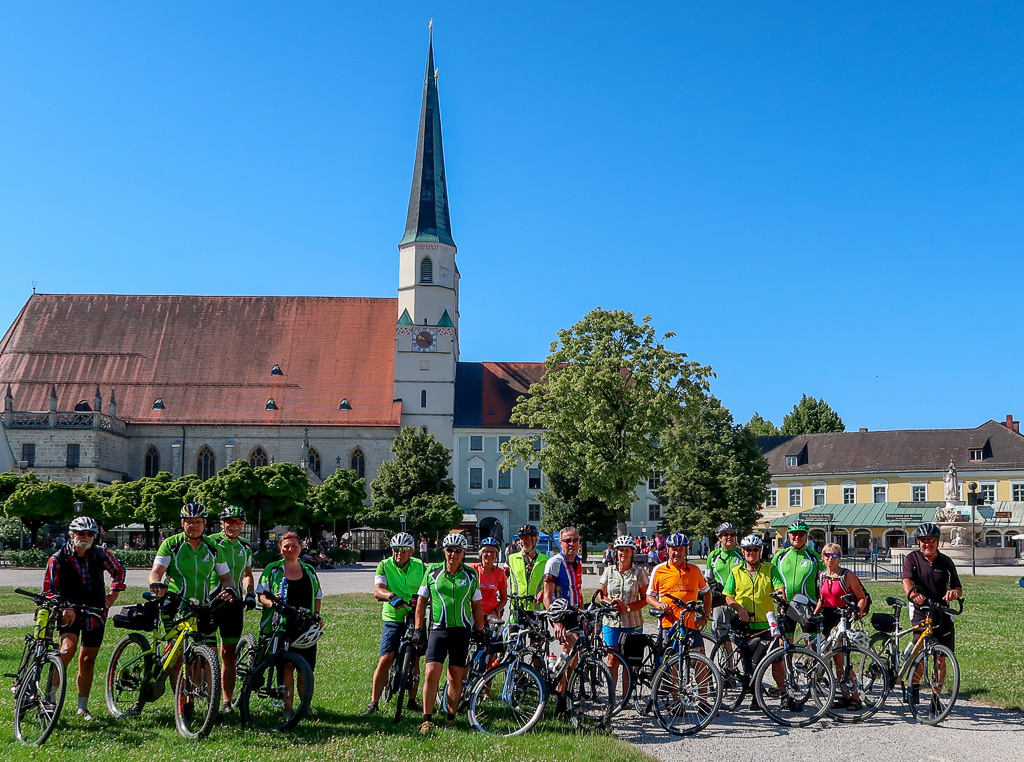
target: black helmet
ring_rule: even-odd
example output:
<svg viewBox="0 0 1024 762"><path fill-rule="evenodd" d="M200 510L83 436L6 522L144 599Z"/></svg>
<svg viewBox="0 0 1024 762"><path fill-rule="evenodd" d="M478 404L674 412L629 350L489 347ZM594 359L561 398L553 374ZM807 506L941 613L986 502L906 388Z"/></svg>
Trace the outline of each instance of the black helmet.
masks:
<svg viewBox="0 0 1024 762"><path fill-rule="evenodd" d="M201 518L206 519L208 516L208 511L204 505L196 502L184 503L180 511L180 517L184 519L187 518Z"/></svg>
<svg viewBox="0 0 1024 762"><path fill-rule="evenodd" d="M931 522L924 522L915 529L912 536L914 540L931 537L937 538L941 536L941 531L938 525Z"/></svg>
<svg viewBox="0 0 1024 762"><path fill-rule="evenodd" d="M530 524L526 524L521 527L518 532L518 536L522 536L526 535L530 536L539 537L539 529L534 525Z"/></svg>

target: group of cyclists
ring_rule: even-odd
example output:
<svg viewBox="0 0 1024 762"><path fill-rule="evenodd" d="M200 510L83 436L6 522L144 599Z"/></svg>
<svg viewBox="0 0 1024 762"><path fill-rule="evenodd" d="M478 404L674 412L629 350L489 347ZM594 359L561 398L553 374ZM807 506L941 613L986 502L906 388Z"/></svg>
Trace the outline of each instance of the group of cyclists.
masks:
<svg viewBox="0 0 1024 762"><path fill-rule="evenodd" d="M447 693L442 704L447 728L455 724L471 645L486 646L485 623L515 617L510 599L532 612L547 612L557 649L568 656L576 642L583 601L579 530L570 526L560 530L558 552L550 556L538 550L539 528L528 523L518 531L519 547L499 566L500 543L492 537L482 540L479 563L467 563L468 538L455 531L442 539L443 562L426 565L414 556L415 538L403 531L390 538L391 555L377 565L372 595L382 603L382 633L366 716L378 712L389 670L408 631L417 655L415 673L418 680L420 658L425 656L421 700L410 690L407 708L422 712L421 734L434 731L438 688L447 666ZM600 635L610 652L620 652L632 634L642 632L644 608L657 612L663 641L678 621L694 649L704 649L702 631L708 626L718 636L741 624L750 634L744 659L752 665L781 632L792 639L797 624L789 618L776 619L776 600L808 602L826 634L839 621L840 611L854 602L861 615L869 609L871 599L855 573L842 566L842 547L829 542L818 553L808 545L808 526L798 520L787 528L788 545L772 561L762 560L763 539L755 533L741 538L731 522L716 527L717 544L703 569L687 561L692 541L680 532L666 536L667 559L649 570L634 564L635 540L626 534L613 542L615 561L601 573L596 599L606 606ZM324 627L319 611L323 595L315 569L301 560L301 539L292 531L280 538L281 559L268 565L255 582L252 546L241 536L246 512L232 505L219 515L222 531L206 536L207 508L188 502L180 510L182 532L162 541L149 575L149 588L155 598L218 600L222 605L202 626L209 638L220 637L222 715L233 712L236 654L246 611L262 603L264 627L276 601L315 612L315 634L303 656L315 667L317 637ZM82 515L70 523L69 542L48 560L42 594L107 611L125 587L124 566L97 541L100 530L97 521ZM923 622L927 603L960 599L963 589L954 562L938 551L939 526L924 522L912 534L919 548L905 556L902 585L911 605L911 622ZM104 636L105 618L79 615L70 607L61 612L60 657L66 666L78 651L78 716L92 722L88 701L96 655ZM934 638L952 652L955 640L951 616L933 622ZM555 690L557 713L565 714L567 670ZM835 700L856 710L862 697L845 693ZM166 620L173 618L174 605L161 607ZM617 669L623 662L609 654L609 665Z"/></svg>

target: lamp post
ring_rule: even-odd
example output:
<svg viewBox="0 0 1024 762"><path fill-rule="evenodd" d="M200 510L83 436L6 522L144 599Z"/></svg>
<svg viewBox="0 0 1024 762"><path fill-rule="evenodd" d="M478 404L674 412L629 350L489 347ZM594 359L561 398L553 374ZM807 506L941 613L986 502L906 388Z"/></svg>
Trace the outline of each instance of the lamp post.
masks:
<svg viewBox="0 0 1024 762"><path fill-rule="evenodd" d="M976 511L978 503L978 496L977 492L978 484L972 481L968 485L969 490L968 503L971 508L971 541L972 563L972 576L976 576L976 537L975 533Z"/></svg>
<svg viewBox="0 0 1024 762"><path fill-rule="evenodd" d="M83 500L75 500L73 504L76 516L81 515L84 504Z"/></svg>
<svg viewBox="0 0 1024 762"><path fill-rule="evenodd" d="M400 519L403 533L404 532L406 532L406 528L407 514L403 513L404 514L400 514Z"/></svg>

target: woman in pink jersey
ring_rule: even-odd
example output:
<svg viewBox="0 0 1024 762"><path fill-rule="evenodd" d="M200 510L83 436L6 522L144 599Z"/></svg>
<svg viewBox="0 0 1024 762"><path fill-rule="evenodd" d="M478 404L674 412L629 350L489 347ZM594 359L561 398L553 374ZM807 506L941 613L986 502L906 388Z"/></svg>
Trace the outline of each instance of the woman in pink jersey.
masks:
<svg viewBox="0 0 1024 762"><path fill-rule="evenodd" d="M477 572L482 598L482 610L485 617L493 613L496 617L500 618L508 596L507 590L508 586L507 577L505 570L497 566L499 551L499 541L491 536L482 540L480 553L481 561L469 565Z"/></svg>
<svg viewBox="0 0 1024 762"><path fill-rule="evenodd" d="M868 605L868 600L862 584L854 572L841 566L842 548L838 544L828 543L822 550L822 557L825 563L825 571L820 574L818 583L819 591L818 601L813 614L821 614L822 620L820 637L826 637L841 619L841 610L847 606L843 596L851 595L856 599L859 612L862 616ZM836 702L851 710L859 711L862 705L861 698L855 693L851 694L844 686L844 695ZM833 658L838 672L842 670L842 656L838 655ZM842 681L843 686L847 685L849 681Z"/></svg>

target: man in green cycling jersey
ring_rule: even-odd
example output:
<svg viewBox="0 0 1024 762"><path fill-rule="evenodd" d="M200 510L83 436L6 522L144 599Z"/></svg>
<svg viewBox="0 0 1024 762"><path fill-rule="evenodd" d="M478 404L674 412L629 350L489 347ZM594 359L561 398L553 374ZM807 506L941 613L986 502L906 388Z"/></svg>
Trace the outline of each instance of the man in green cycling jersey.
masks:
<svg viewBox="0 0 1024 762"><path fill-rule="evenodd" d="M737 539L737 529L731 522L724 522L717 527L716 534L720 544L707 556L705 578L711 583L713 600L713 629L717 638L727 631L731 613L724 599L723 590L727 579L731 574L731 569L744 563L743 557L736 547Z"/></svg>
<svg viewBox="0 0 1024 762"><path fill-rule="evenodd" d="M236 675L236 649L243 630L245 610L255 608L255 584L252 570L253 554L250 543L240 536L245 522L245 512L241 507L229 506L221 512L222 531L212 535L208 538L225 551L230 574L239 584L238 594L244 596L244 600L237 599L223 606L213 614L213 622L220 634L221 643L220 650L221 659L222 713L229 714L233 711L231 699L234 690ZM219 581L216 569L211 573L210 586L216 586Z"/></svg>
<svg viewBox="0 0 1024 762"><path fill-rule="evenodd" d="M414 539L410 533L399 532L390 539L392 557L381 560L376 569L374 584L374 597L383 602L382 613L383 625L379 653L379 660L373 675L370 703L362 714L369 715L378 711L378 704L386 684L389 670L396 657L407 628L404 621L407 614L414 611L418 591L424 575L424 565L422 561L413 557ZM412 688L408 695L408 708L419 710ZM418 680L421 649L417 649L414 681Z"/></svg>
<svg viewBox="0 0 1024 762"><path fill-rule="evenodd" d="M424 720L420 727L420 734L429 734L434 727L433 714L437 689L445 660L448 659L447 727L454 727L456 713L461 699L463 674L467 663L470 642L484 643L484 620L482 610L482 597L476 572L463 562L468 543L465 536L456 532L448 535L441 541L446 561L428 566L423 576L415 611L415 638L418 645L425 639L425 618L428 601L432 611L432 624L427 642L425 678L423 688L423 702Z"/></svg>
<svg viewBox="0 0 1024 762"><path fill-rule="evenodd" d="M810 600L811 607L816 606L818 595L818 577L826 568L819 554L807 547L808 527L805 522L799 520L789 525L787 534L790 545L777 554L773 562L785 581L785 594L787 600L792 601L795 595L802 594ZM783 624L787 637L792 637L796 626L792 619L787 618Z"/></svg>
<svg viewBox="0 0 1024 762"><path fill-rule="evenodd" d="M518 534L521 550L508 555L507 561L509 569L509 593L513 596L532 596L535 601L534 606L523 606L527 608L534 608L541 599L545 566L550 556L537 550L540 530L530 523L521 527ZM514 621L515 603L512 604L510 621Z"/></svg>
<svg viewBox="0 0 1024 762"><path fill-rule="evenodd" d="M181 594L184 599L194 598L202 602L208 598L211 590L211 579L217 578L223 589L219 596L227 603L233 600L234 579L231 574L226 551L204 535L208 510L201 503L185 503L180 512L183 532L165 539L159 547L149 577L150 589L158 596L163 596L167 591Z"/></svg>

